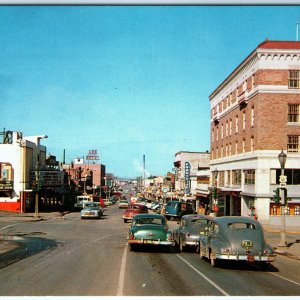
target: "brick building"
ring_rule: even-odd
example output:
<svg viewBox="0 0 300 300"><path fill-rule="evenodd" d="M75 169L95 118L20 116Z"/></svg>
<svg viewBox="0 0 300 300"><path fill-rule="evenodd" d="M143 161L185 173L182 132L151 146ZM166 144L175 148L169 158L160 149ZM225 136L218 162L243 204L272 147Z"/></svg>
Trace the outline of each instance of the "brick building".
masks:
<svg viewBox="0 0 300 300"><path fill-rule="evenodd" d="M300 189L300 156L299 151L300 121L299 117L300 95L300 42L284 41L271 41L267 40L257 46L217 88L210 96L211 116L211 189L217 186L218 196L218 215L229 215L236 214L247 215L250 207L255 206L261 223L267 226L276 226L280 224L281 208L273 202L273 190L279 185L280 166L278 155L283 149L287 156L285 171L287 178L288 203L285 210L287 215L286 221L288 226L299 225Z"/></svg>

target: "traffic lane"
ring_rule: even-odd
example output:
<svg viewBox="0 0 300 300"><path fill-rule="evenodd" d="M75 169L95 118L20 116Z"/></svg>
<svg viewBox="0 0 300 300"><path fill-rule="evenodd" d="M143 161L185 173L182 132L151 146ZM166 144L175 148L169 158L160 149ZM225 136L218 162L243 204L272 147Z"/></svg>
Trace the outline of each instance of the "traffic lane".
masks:
<svg viewBox="0 0 300 300"><path fill-rule="evenodd" d="M0 278L1 282L0 294L9 296L54 295L73 296L100 295L115 296L117 289L116 283L119 273L121 258L126 242L126 229L120 230L120 226L122 219L115 216L108 217L113 212L107 212L107 219L93 220L80 220L79 213L77 221L74 222L74 216L69 220L50 220L44 223L43 227L48 236L57 236L57 247L53 249L46 251L7 267L1 270ZM32 230L32 224L27 228L22 229L28 231ZM113 219L118 219L120 223L116 223Z"/></svg>
<svg viewBox="0 0 300 300"><path fill-rule="evenodd" d="M126 267L125 286L123 296L198 296L202 295L206 296L225 295L215 288L211 288L203 278L196 273L186 264L181 261L177 256L175 252L147 246L148 247L143 247L134 252L128 251Z"/></svg>
<svg viewBox="0 0 300 300"><path fill-rule="evenodd" d="M259 296L263 295L268 296L289 296L300 295L300 290L299 279L292 281L288 280L284 273L281 278L276 275L280 275L280 271L272 263L269 270L263 270L255 265L244 262L226 262L222 263L221 267L215 268L210 265L209 261L200 259L199 255L195 253L181 253L177 255L183 258L192 266L203 274L228 294L232 296ZM284 264L280 267L288 272L293 272L292 268L286 264Z"/></svg>

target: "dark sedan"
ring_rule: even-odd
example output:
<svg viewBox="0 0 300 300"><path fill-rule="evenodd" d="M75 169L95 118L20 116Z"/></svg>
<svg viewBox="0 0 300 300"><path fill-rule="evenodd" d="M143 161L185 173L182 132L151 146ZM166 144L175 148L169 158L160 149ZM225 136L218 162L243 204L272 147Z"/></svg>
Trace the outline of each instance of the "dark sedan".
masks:
<svg viewBox="0 0 300 300"><path fill-rule="evenodd" d="M204 215L199 215L192 214L188 215L185 215L181 218L179 227L173 230L173 238L177 247L181 252L187 249L187 248L191 248L197 251L199 250L200 232L204 230L208 223L212 218L208 216Z"/></svg>
<svg viewBox="0 0 300 300"><path fill-rule="evenodd" d="M208 258L210 261L212 266L216 266L219 261L246 261L250 263L258 262L262 266L266 267L271 262L275 260L275 255L272 248L265 242L263 230L262 226L258 221L248 217L234 216L228 216L226 217L219 217L210 221L207 229L203 231L200 237L200 258Z"/></svg>

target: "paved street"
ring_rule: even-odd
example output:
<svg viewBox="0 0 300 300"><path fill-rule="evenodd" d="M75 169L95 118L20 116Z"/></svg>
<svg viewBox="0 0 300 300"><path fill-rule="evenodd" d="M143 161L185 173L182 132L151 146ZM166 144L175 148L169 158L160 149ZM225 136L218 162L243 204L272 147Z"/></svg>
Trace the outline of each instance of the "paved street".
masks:
<svg viewBox="0 0 300 300"><path fill-rule="evenodd" d="M81 220L78 212L66 214L63 219L58 213L48 214L48 218L36 222L28 215L28 221L24 221L24 217L8 218L0 217L0 227L2 237L18 238L12 242L22 242L25 246L20 251L21 259L1 268L0 278L1 282L0 295L5 296L56 296L60 295L67 296L173 296L222 296L229 295L233 296L284 295L300 295L300 262L295 255L291 258L285 255L277 255L277 259L267 271L245 264L227 264L219 268L212 268L209 262L200 260L198 254L190 252L177 253L173 251L168 251L145 248L135 252L130 252L127 246L126 237L128 226L121 218L123 211L115 205L106 209L104 218L97 220ZM280 233L265 233L269 241L276 245L280 237ZM293 246L298 246L299 235L287 234L287 240L295 242ZM171 230L177 226L176 221L169 221Z"/></svg>

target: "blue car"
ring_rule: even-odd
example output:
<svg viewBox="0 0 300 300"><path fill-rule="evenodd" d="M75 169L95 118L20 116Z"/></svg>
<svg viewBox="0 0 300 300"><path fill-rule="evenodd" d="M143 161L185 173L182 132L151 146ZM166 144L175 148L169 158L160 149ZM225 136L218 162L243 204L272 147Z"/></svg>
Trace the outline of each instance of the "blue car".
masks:
<svg viewBox="0 0 300 300"><path fill-rule="evenodd" d="M169 220L172 218L177 219L181 219L182 216L188 214L193 214L195 213L191 203L178 201L170 201L166 204L165 211L165 217Z"/></svg>

